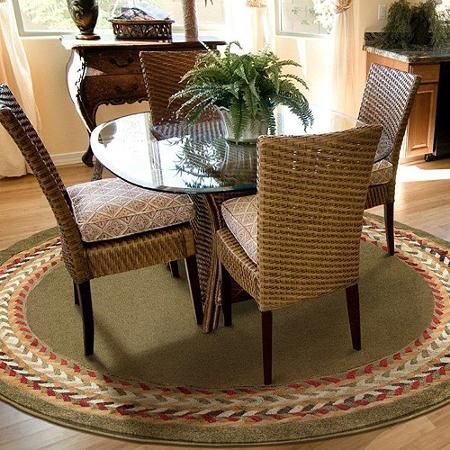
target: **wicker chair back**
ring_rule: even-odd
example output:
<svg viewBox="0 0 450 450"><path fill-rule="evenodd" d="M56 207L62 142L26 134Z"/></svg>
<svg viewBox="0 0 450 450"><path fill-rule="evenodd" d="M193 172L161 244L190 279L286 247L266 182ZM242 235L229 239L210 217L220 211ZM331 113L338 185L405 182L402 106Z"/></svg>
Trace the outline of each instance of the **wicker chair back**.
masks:
<svg viewBox="0 0 450 450"><path fill-rule="evenodd" d="M34 128L8 87L3 84L0 88L0 122L15 142L37 179L42 190L52 209L61 232L62 242L64 250L65 264L73 279L80 283L90 278L86 257L78 227L72 214L70 201L63 183L46 149Z"/></svg>
<svg viewBox="0 0 450 450"><path fill-rule="evenodd" d="M165 123L176 123L181 121L176 116L176 112L183 102L180 100L176 100L169 105L169 100L171 96L180 90L185 87L186 83L180 83L180 81L185 74L194 67L197 57L202 54L206 53L206 50L192 50L188 51L146 51L140 52L140 59L146 88L149 100L153 123L155 125Z"/></svg>
<svg viewBox="0 0 450 450"><path fill-rule="evenodd" d="M359 255L362 218L373 161L382 130L382 126L364 126L359 128L331 134L291 137L279 136L261 138L259 142L258 183L257 254L259 283L257 300L260 311L265 311L280 308L307 298L314 298L337 289L351 286L357 282L359 271Z"/></svg>
<svg viewBox="0 0 450 450"><path fill-rule="evenodd" d="M358 119L366 124L382 124L385 137L392 143L392 151L389 158L394 167L394 175L388 188L390 200L394 201L395 185L395 175L397 170L401 147L417 90L420 84L419 76L377 64L372 64L370 69L363 96Z"/></svg>

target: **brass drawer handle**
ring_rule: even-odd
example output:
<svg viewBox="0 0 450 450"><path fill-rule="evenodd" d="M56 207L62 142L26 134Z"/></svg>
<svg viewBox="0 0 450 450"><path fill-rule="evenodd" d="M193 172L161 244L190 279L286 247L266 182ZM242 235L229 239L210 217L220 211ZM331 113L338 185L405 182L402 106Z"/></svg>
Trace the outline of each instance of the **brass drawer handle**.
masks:
<svg viewBox="0 0 450 450"><path fill-rule="evenodd" d="M122 61L119 60L114 57L111 57L109 60L111 64L119 68L124 68L130 65L134 62L134 58L132 56L128 56L127 58Z"/></svg>

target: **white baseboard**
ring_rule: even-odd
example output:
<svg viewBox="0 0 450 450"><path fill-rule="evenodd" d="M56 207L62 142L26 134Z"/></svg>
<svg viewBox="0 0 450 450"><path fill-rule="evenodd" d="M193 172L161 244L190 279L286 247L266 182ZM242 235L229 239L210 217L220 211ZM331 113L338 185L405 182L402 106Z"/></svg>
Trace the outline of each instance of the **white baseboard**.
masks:
<svg viewBox="0 0 450 450"><path fill-rule="evenodd" d="M52 154L51 157L56 167L60 167L72 165L81 164L82 163L81 158L84 152L72 152L70 153Z"/></svg>

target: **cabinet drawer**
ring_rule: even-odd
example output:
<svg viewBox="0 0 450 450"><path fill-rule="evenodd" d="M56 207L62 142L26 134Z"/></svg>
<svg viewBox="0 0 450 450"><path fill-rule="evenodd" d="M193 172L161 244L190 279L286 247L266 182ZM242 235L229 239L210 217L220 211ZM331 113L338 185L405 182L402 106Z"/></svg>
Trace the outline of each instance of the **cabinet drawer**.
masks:
<svg viewBox="0 0 450 450"><path fill-rule="evenodd" d="M137 102L137 99L146 99L147 95L142 75L128 74L130 75L115 75L107 76L107 75L91 77L86 77L84 81L83 87L87 99L94 104L98 101L107 99L113 103L118 101L129 102L130 98Z"/></svg>
<svg viewBox="0 0 450 450"><path fill-rule="evenodd" d="M106 74L128 74L133 73L137 74L142 72L139 59L139 53L137 49L133 50L123 50L119 49L117 50L107 50L95 52L85 55L87 63L89 69L93 69Z"/></svg>
<svg viewBox="0 0 450 450"><path fill-rule="evenodd" d="M414 64L416 65L411 65L409 71L420 76L421 76L421 83L439 83L440 68L440 64Z"/></svg>

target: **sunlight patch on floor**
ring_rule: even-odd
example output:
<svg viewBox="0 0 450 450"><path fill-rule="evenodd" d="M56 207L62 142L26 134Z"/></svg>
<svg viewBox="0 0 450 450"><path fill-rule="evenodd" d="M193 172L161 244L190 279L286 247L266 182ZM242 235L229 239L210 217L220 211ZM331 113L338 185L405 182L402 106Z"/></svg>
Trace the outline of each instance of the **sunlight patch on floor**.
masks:
<svg viewBox="0 0 450 450"><path fill-rule="evenodd" d="M450 180L450 169L444 168L435 168L425 169L416 165L400 165L398 170L397 177L397 181L404 182L428 181L443 180Z"/></svg>

